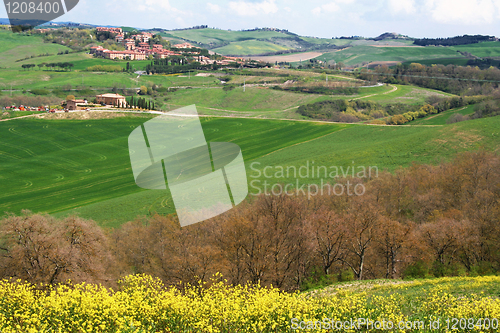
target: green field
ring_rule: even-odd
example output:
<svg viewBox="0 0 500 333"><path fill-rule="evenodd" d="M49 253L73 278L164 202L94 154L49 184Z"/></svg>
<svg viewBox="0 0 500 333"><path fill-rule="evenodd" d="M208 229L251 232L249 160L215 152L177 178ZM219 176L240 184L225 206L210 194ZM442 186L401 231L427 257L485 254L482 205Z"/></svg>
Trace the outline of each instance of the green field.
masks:
<svg viewBox="0 0 500 333"><path fill-rule="evenodd" d="M458 58L463 56L455 50L449 48L428 46L430 47L378 47L363 45L361 46L355 46L335 52L326 53L316 58L316 59L328 62L326 61L334 60L337 62L342 62L347 65L351 65L362 64L363 62L384 61L399 61L403 62L412 60L416 60L440 58Z"/></svg>
<svg viewBox="0 0 500 333"><path fill-rule="evenodd" d="M430 115L407 123L404 125L446 125L448 119L455 114L468 115L472 114L474 111L474 105L469 105L469 106L456 109L449 110L439 114L435 115Z"/></svg>
<svg viewBox="0 0 500 333"><path fill-rule="evenodd" d="M0 29L0 68L19 66L21 65L15 61L21 59L33 56L37 56L41 54L56 54L62 51L72 51L69 48L61 45L49 43L44 43L42 38L37 36L30 36L19 34L15 34L9 31ZM31 58L35 60L39 58ZM43 56L39 59L45 58Z"/></svg>
<svg viewBox="0 0 500 333"><path fill-rule="evenodd" d="M208 89L181 89L173 93L168 94L168 99L164 104L167 110L175 107L188 105L194 103L199 107L210 109L213 111L238 111L245 112L245 116L249 116L255 111L279 111L288 110L303 104L312 103L325 100L340 99L360 99L374 101L383 104L391 103L420 104L425 103L426 98L432 95L439 96L453 96L439 91L411 86L399 85L384 85L375 87L359 88L359 94L349 96L343 95L327 95L299 93L270 89L266 89L262 87L247 87L244 93L242 87L238 87L230 91L212 88ZM272 112L266 116L274 118ZM217 114L215 113L206 113L204 109L203 114ZM259 112L259 116L263 115Z"/></svg>
<svg viewBox="0 0 500 333"><path fill-rule="evenodd" d="M149 118L128 117L109 120L47 120L19 119L0 123L0 140L1 180L0 211L19 213L21 209L30 209L36 211L57 212L142 191L134 183L128 155L127 138L132 130ZM203 119L206 136L208 141L236 142L240 146L247 161L276 150L330 133L344 127L344 125L332 126L328 124L270 121L266 120L214 119ZM130 210L135 211L139 207L133 206ZM120 217L120 211L113 210Z"/></svg>
<svg viewBox="0 0 500 333"><path fill-rule="evenodd" d="M467 52L472 54L478 57L500 57L500 41L492 41L490 42L483 42L475 44L462 45L458 46L450 47L451 48L463 52Z"/></svg>
<svg viewBox="0 0 500 333"><path fill-rule="evenodd" d="M209 86L221 86L220 81L213 77L196 77L192 73L189 78L187 74L181 75L141 75L139 78L137 74L131 73L117 73L77 71L62 71L40 70L36 69L30 70L24 70L10 69L0 71L0 90L16 89L20 90L42 88L53 89L60 88L68 84L75 88L106 88L110 89L116 86L122 88L138 88L142 85L149 86L153 84L161 85L165 87L194 86L204 87ZM91 59L92 62L100 59Z"/></svg>
<svg viewBox="0 0 500 333"><path fill-rule="evenodd" d="M395 85L384 86L384 91L378 92L373 91L377 88L363 88L363 90L368 89L369 93L364 99L384 104L393 103L416 104L423 104L426 102L426 98L430 96L452 96L454 95L439 91L407 85ZM372 96L375 92L377 94ZM381 87L377 89L383 88Z"/></svg>
<svg viewBox="0 0 500 333"><path fill-rule="evenodd" d="M74 64L73 70L85 71L88 67L96 65L108 65L119 66L125 69L127 61L137 70L142 70L148 64L152 62L148 60L129 61L125 60L112 60L101 58L95 58L91 55L80 51L79 53L67 54L42 57L38 57L17 62L11 67L14 69L21 69L22 64L34 64L60 62L70 62ZM30 71L38 71L38 66L37 68Z"/></svg>
<svg viewBox="0 0 500 333"><path fill-rule="evenodd" d="M402 64L408 65L412 63L419 63L423 65L430 66L434 64L439 64L447 66L447 65L466 66L469 59L465 58L438 58L434 59L427 59L419 60L407 61Z"/></svg>
<svg viewBox="0 0 500 333"><path fill-rule="evenodd" d="M172 213L173 207L168 192L142 190L135 185L130 167L127 145L127 138L131 130L150 118L128 117L124 118L93 120L46 120L20 119L0 123L1 197L0 211L19 213L22 208L64 215L77 212L84 217L93 218L104 226L115 226L139 215L147 215L155 212ZM241 147L247 166L248 181L257 179L261 182L250 188L250 192L256 193L255 187L262 186L265 177L257 172L267 166L301 166L314 163L318 166L375 166L380 170L393 170L400 166L407 166L415 161L431 163L454 156L457 152L482 148L495 151L500 141L500 117L463 122L439 128L434 127L400 126L395 127L339 124L295 121L280 121L257 119L203 118L202 122L207 141L234 142ZM307 179L299 179L300 183L318 183L324 178L310 175ZM271 182L296 182L293 177L272 177ZM250 168L252 161L261 163Z"/></svg>
<svg viewBox="0 0 500 333"><path fill-rule="evenodd" d="M222 42L227 42L242 41L252 39L264 39L276 37L287 37L288 35L280 32L272 31L231 31L207 28L205 29L193 29L169 31L165 36L172 36L205 44L218 44Z"/></svg>
<svg viewBox="0 0 500 333"><path fill-rule="evenodd" d="M244 41L238 42L233 42L228 45L218 48L213 49L214 52L224 55L240 55L238 56L261 54L265 53L281 51L289 49L289 48L279 45L264 41L252 40L248 40Z"/></svg>

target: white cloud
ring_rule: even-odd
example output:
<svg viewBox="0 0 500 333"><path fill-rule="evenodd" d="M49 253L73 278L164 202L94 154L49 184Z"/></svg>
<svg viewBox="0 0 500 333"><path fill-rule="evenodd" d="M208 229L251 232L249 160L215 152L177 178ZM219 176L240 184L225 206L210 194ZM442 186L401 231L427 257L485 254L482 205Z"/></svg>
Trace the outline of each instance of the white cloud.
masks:
<svg viewBox="0 0 500 333"><path fill-rule="evenodd" d="M213 14L219 13L221 9L219 5L210 3L209 1L207 4L207 6L208 10Z"/></svg>
<svg viewBox="0 0 500 333"><path fill-rule="evenodd" d="M142 11L149 10L154 11L152 10L157 11L158 9L162 9L170 11L177 11L176 9L171 6L169 0L146 0L141 2L139 6L137 6L138 9Z"/></svg>
<svg viewBox="0 0 500 333"><path fill-rule="evenodd" d="M337 11L341 8L334 2L330 2L330 3L325 4L315 8L311 11L314 15L318 15L324 12L325 13L332 13Z"/></svg>
<svg viewBox="0 0 500 333"><path fill-rule="evenodd" d="M434 20L440 23L454 23L470 25L477 25L490 24L494 22L495 16L498 17L500 13L500 0L428 0L426 6L433 20Z"/></svg>
<svg viewBox="0 0 500 333"><path fill-rule="evenodd" d="M415 12L415 5L414 0L390 0L388 1L389 9L390 11L395 14L399 14L403 13L406 14L410 14Z"/></svg>
<svg viewBox="0 0 500 333"><path fill-rule="evenodd" d="M237 2L233 1L229 2L229 8L233 11L238 15L243 16L254 16L262 14L262 13L267 14L272 14L278 12L278 8L276 4L275 5L275 0L263 0L265 1L255 3L251 2L239 1Z"/></svg>

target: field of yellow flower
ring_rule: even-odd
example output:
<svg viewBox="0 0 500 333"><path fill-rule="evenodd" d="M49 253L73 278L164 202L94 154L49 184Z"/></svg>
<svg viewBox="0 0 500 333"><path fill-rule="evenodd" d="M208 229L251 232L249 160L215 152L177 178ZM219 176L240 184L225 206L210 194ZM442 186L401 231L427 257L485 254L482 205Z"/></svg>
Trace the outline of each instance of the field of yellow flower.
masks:
<svg viewBox="0 0 500 333"><path fill-rule="evenodd" d="M500 318L500 277L447 278L413 281L392 281L382 280L340 284L323 289L304 293L285 293L276 289L257 286L227 286L218 275L207 288L187 288L183 293L172 287L165 287L159 280L146 275L127 276L120 281L117 291L97 285L85 284L69 284L43 289L28 284L6 280L0 281L0 332L291 332L295 331L348 332L386 331L395 332L464 332L497 332L498 322Z"/></svg>

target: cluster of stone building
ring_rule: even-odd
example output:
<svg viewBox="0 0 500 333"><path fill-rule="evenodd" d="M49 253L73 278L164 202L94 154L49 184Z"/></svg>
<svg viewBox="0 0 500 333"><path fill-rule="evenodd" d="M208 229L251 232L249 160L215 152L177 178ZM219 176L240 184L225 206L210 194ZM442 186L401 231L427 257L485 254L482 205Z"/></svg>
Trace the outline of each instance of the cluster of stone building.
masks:
<svg viewBox="0 0 500 333"><path fill-rule="evenodd" d="M162 45L158 44L154 44L150 47L149 41L153 36L153 34L146 32L130 36L131 38L124 39L124 34L121 28L96 27L98 32L104 31L108 31L115 34L115 41L120 43L124 46L125 51L108 50L100 46L91 47L90 53L103 58L111 59L134 60L145 60L152 56L158 59L164 59L173 56L180 56L181 54L170 50L164 49ZM205 56L201 56L199 52L191 50L183 53L193 56L202 64L206 65L215 63L219 65L228 65L233 62L241 62L241 58L230 57L226 57L222 60L214 60ZM176 49L194 49L198 48L186 42L184 43L171 46Z"/></svg>

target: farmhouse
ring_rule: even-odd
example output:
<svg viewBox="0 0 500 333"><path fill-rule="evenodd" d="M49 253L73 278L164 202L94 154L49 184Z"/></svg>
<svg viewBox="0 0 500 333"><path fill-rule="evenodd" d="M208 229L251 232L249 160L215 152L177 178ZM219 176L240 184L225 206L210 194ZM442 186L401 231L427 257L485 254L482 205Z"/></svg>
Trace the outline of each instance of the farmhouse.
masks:
<svg viewBox="0 0 500 333"><path fill-rule="evenodd" d="M111 105L115 106L122 107L126 106L126 101L125 97L118 94L114 94L108 93L109 94L104 94L96 95L97 102L99 103L103 103L107 105Z"/></svg>
<svg viewBox="0 0 500 333"><path fill-rule="evenodd" d="M87 108L87 100L78 99L80 100L74 99L76 100L67 100L66 103L66 108L69 110L79 110Z"/></svg>

